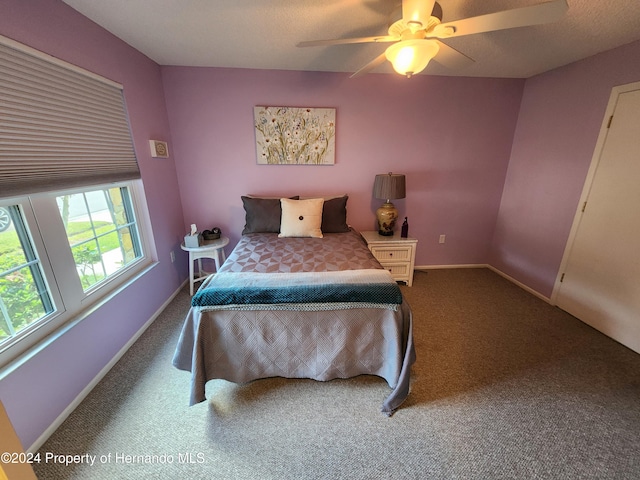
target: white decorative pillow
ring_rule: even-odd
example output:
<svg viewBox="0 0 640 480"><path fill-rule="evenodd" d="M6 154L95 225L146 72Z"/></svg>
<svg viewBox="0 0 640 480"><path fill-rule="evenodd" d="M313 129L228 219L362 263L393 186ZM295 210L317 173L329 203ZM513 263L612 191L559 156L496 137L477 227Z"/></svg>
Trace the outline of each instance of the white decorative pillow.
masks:
<svg viewBox="0 0 640 480"><path fill-rule="evenodd" d="M300 200L293 200L282 197L281 202L282 213L279 237L306 237L323 238L321 227L324 199L320 198Z"/></svg>

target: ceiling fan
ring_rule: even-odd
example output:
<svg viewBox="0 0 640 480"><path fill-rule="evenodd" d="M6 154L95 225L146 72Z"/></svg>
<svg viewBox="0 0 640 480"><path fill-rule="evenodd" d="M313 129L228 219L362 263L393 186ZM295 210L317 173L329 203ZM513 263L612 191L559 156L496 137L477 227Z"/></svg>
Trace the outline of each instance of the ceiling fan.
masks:
<svg viewBox="0 0 640 480"><path fill-rule="evenodd" d="M461 68L475 61L439 40L444 39L505 29L549 23L560 19L568 9L567 0L554 0L526 7L512 9L450 22L442 23L442 7L434 0L402 0L400 19L393 22L388 29L388 35L356 38L308 41L298 43L297 47L322 46L358 43L383 43L394 42L383 53L351 75L351 78L367 73L388 60L391 62L395 71L408 77L418 73L425 69L431 59L449 68Z"/></svg>

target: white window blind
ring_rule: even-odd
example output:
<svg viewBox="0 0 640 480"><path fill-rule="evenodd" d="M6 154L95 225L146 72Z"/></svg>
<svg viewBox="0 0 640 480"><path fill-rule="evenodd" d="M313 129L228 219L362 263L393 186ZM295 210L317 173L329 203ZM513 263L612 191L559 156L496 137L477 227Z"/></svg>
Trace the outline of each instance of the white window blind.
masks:
<svg viewBox="0 0 640 480"><path fill-rule="evenodd" d="M0 197L6 197L141 178L133 146L121 87L115 83L58 61L50 60L44 55L0 37Z"/></svg>

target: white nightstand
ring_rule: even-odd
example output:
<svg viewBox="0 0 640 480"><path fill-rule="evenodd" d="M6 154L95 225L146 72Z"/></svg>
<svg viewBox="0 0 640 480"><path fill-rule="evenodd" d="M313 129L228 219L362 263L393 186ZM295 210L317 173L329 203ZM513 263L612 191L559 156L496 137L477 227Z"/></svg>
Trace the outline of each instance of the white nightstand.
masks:
<svg viewBox="0 0 640 480"><path fill-rule="evenodd" d="M209 258L215 260L216 271L218 271L221 265L225 260L225 256L224 247L230 242L227 237L223 236L215 240L204 240L202 245L195 247L187 247L181 243L181 249L189 253L189 267L190 289L190 294L193 295L194 283L205 279L210 273L202 271L201 258ZM198 260L198 276L196 279L194 272L194 261Z"/></svg>
<svg viewBox="0 0 640 480"><path fill-rule="evenodd" d="M383 236L374 231L365 231L361 233L374 256L382 265L386 269L390 272L395 280L405 282L408 286L412 286L415 262L416 249L418 240L415 238L401 238L398 231L392 236Z"/></svg>

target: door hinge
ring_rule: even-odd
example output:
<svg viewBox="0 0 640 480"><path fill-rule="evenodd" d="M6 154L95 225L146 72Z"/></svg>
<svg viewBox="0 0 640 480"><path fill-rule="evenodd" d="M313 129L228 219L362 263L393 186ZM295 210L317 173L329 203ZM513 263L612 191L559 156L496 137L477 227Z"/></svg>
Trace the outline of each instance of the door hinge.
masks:
<svg viewBox="0 0 640 480"><path fill-rule="evenodd" d="M587 203L587 202L586 200L583 204L581 211L581 212L585 212L586 207Z"/></svg>
<svg viewBox="0 0 640 480"><path fill-rule="evenodd" d="M608 128L610 128L612 122L613 116L614 115L611 115L608 122L607 127Z"/></svg>
<svg viewBox="0 0 640 480"><path fill-rule="evenodd" d="M565 273L562 273L560 280L560 283L562 283L564 279L565 275Z"/></svg>

